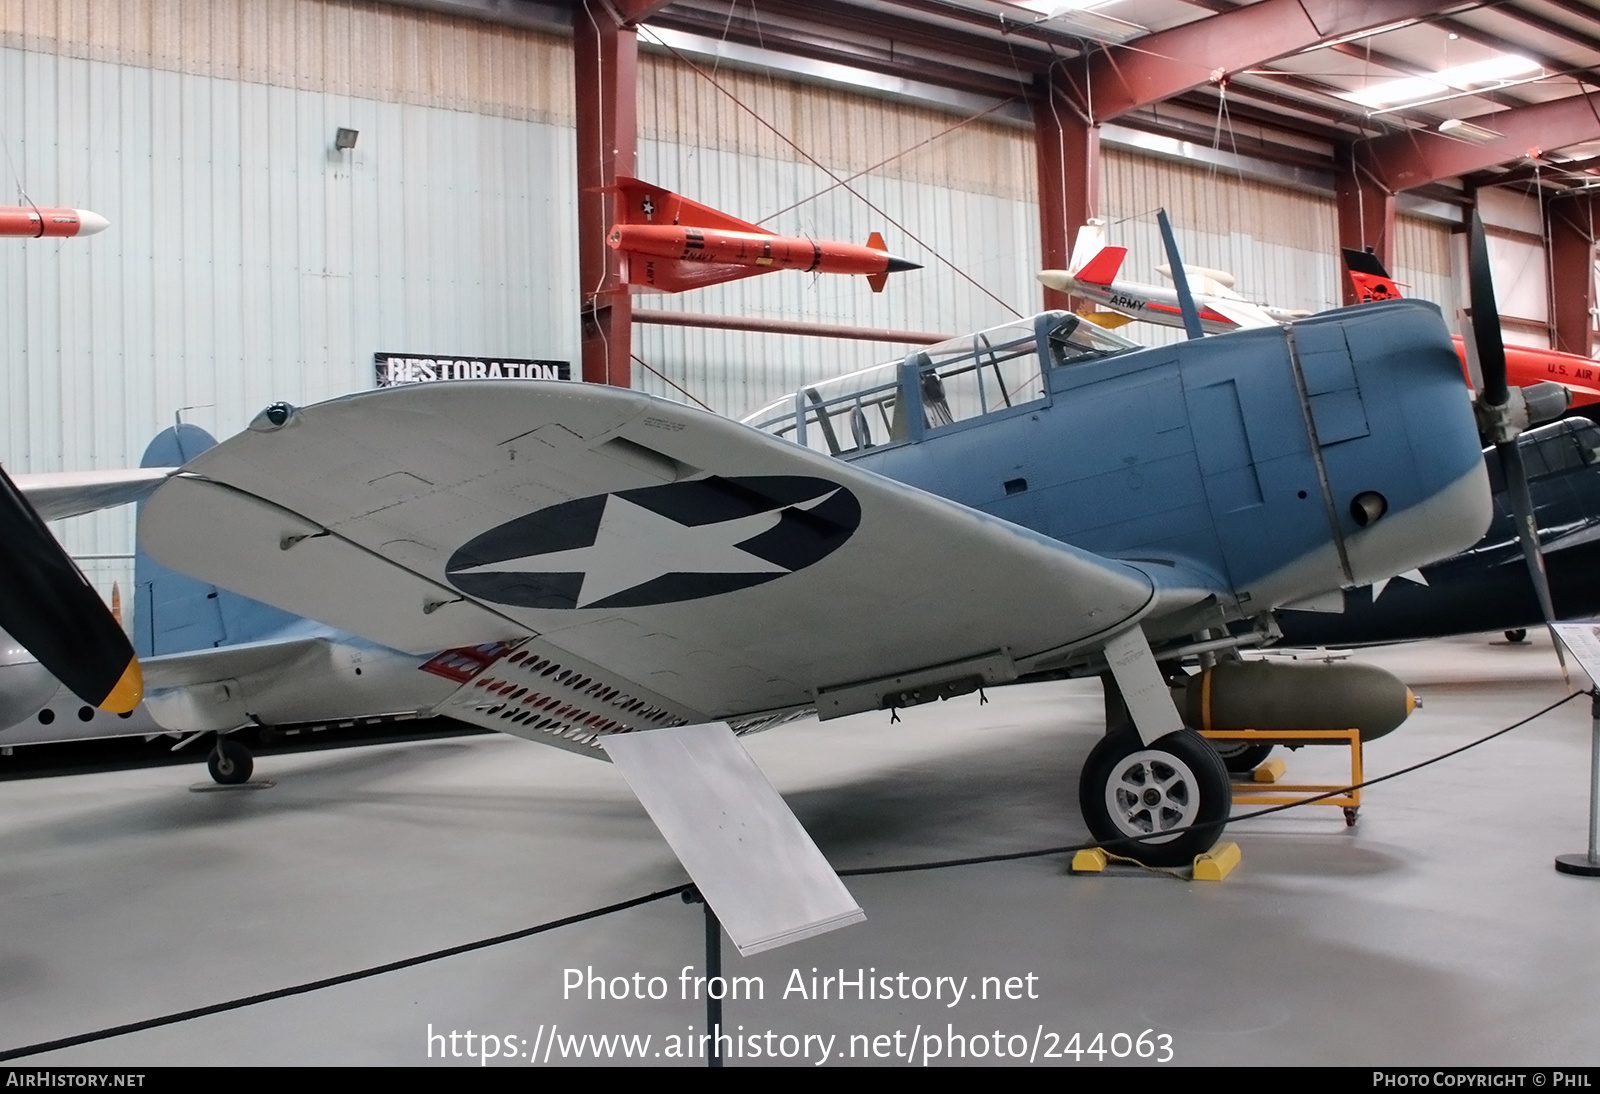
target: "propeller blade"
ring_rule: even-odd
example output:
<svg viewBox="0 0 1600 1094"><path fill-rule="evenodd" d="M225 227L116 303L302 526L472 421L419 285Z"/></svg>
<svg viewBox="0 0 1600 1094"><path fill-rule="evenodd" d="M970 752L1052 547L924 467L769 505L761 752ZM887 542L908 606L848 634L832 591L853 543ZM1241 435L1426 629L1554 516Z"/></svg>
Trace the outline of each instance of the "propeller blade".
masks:
<svg viewBox="0 0 1600 1094"><path fill-rule="evenodd" d="M1203 338L1203 332L1195 303L1168 218L1163 207L1157 211L1157 218L1177 294L1186 332L1188 339Z"/></svg>
<svg viewBox="0 0 1600 1094"><path fill-rule="evenodd" d="M103 602L11 480L0 469L0 626L37 658L42 665L84 701L114 714L133 711L143 696L142 674L128 639Z"/></svg>
<svg viewBox="0 0 1600 1094"><path fill-rule="evenodd" d="M1552 626L1557 619L1538 536L1536 520L1524 464L1518 442L1514 439L1496 445L1511 501L1519 540L1524 558L1545 622L1550 631L1558 660L1564 677L1571 683L1561 643Z"/></svg>
<svg viewBox="0 0 1600 1094"><path fill-rule="evenodd" d="M1495 299L1485 232L1481 218L1474 212L1469 235L1469 287L1471 307L1471 333L1483 379L1480 400L1493 407L1505 407L1510 400L1505 353Z"/></svg>
<svg viewBox="0 0 1600 1094"><path fill-rule="evenodd" d="M1508 383L1506 359L1497 305L1495 299L1485 231L1480 217L1474 211L1469 236L1468 267L1471 314L1471 337L1484 383L1478 397L1482 426L1499 455L1511 500L1523 556L1565 679L1572 686L1560 642L1552 625L1557 620L1538 537L1538 531L1526 471L1517 438L1529 421L1524 399L1515 398Z"/></svg>

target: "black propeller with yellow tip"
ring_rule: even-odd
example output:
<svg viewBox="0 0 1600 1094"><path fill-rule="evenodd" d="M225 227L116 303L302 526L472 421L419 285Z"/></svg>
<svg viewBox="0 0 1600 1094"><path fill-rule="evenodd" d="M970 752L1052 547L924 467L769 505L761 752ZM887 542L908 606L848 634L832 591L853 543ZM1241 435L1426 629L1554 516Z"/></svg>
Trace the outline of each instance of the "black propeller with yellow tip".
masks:
<svg viewBox="0 0 1600 1094"><path fill-rule="evenodd" d="M139 704L144 691L141 671L128 639L104 603L9 477L0 469L0 628L7 632L80 699L110 713L127 713Z"/></svg>

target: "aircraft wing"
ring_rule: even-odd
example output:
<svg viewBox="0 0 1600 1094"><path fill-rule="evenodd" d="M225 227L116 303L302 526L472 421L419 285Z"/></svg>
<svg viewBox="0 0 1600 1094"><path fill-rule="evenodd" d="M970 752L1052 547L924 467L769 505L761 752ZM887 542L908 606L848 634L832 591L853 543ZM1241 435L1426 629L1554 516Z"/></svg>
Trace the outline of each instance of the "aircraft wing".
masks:
<svg viewBox="0 0 1600 1094"><path fill-rule="evenodd" d="M43 519L49 521L83 514L141 500L175 472L177 468L139 468L126 470L50 473L13 476L13 481Z"/></svg>
<svg viewBox="0 0 1600 1094"><path fill-rule="evenodd" d="M1248 301L1217 296L1207 296L1203 305L1221 314L1243 329L1277 326L1277 322L1259 306Z"/></svg>
<svg viewBox="0 0 1600 1094"><path fill-rule="evenodd" d="M1092 643L1153 609L1158 589L1144 570L1079 549L719 417L630 391L585 384L475 381L370 391L303 409L271 407L243 433L194 459L147 502L139 535L149 553L172 568L410 653L514 643L523 667L602 699L618 688L681 719L702 721L815 706L827 716L878 707L899 693L944 688L950 693L1013 678L1050 654Z"/></svg>

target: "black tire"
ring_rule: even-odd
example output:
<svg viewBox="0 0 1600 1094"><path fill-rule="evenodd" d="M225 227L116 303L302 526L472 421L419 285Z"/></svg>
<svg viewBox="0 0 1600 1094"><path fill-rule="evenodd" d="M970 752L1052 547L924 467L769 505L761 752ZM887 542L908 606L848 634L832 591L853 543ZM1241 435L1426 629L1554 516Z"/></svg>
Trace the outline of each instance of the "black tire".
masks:
<svg viewBox="0 0 1600 1094"><path fill-rule="evenodd" d="M1228 772L1236 774L1246 774L1252 772L1264 762L1272 752L1275 745L1223 739L1209 742L1221 758Z"/></svg>
<svg viewBox="0 0 1600 1094"><path fill-rule="evenodd" d="M1080 806L1092 836L1106 849L1152 866L1186 866L1217 843L1231 810L1231 785L1226 767L1214 748L1194 731L1186 729L1166 735L1146 747L1134 727L1130 725L1107 734L1092 750L1080 775ZM1184 829L1176 835L1138 838L1171 829Z"/></svg>
<svg viewBox="0 0 1600 1094"><path fill-rule="evenodd" d="M1514 644L1524 642L1527 636L1527 629L1517 628L1519 629L1505 630L1504 635L1507 641Z"/></svg>
<svg viewBox="0 0 1600 1094"><path fill-rule="evenodd" d="M208 770L214 781L223 785L236 785L245 783L250 779L253 769L253 760L250 751L243 745L228 738L219 738L215 747L208 757Z"/></svg>

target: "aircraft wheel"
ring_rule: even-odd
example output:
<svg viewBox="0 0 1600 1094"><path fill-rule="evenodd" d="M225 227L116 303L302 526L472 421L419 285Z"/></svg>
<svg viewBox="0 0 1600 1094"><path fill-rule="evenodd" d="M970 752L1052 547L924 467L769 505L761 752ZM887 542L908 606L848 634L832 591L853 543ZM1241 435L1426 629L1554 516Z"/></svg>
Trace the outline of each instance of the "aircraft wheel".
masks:
<svg viewBox="0 0 1600 1094"><path fill-rule="evenodd" d="M1504 631L1504 635L1508 642L1513 643L1520 643L1526 640L1527 634L1526 629L1519 628Z"/></svg>
<svg viewBox="0 0 1600 1094"><path fill-rule="evenodd" d="M208 770L214 781L223 785L235 785L247 782L252 774L253 760L250 752L244 745L227 738L219 738L215 747L208 757Z"/></svg>
<svg viewBox="0 0 1600 1094"><path fill-rule="evenodd" d="M1080 775L1080 806L1092 836L1113 851L1153 866L1184 866L1216 844L1231 810L1231 786L1226 767L1211 745L1190 728L1168 734L1146 747L1133 726L1129 725L1106 735L1091 752Z"/></svg>
<svg viewBox="0 0 1600 1094"><path fill-rule="evenodd" d="M1242 741L1221 740L1209 742L1222 759L1227 771L1236 774L1246 774L1252 771L1267 759L1275 745Z"/></svg>

